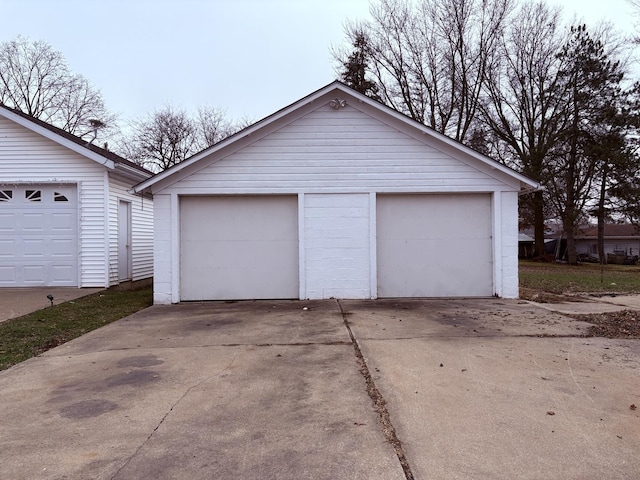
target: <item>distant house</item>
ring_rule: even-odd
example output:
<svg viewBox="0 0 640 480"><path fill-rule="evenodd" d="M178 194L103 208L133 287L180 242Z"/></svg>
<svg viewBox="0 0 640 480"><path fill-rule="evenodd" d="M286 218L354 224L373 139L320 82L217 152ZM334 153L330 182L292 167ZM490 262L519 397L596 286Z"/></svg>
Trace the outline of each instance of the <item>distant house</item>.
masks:
<svg viewBox="0 0 640 480"><path fill-rule="evenodd" d="M636 226L629 224L606 224L604 228L604 249L606 254L613 254L621 256L633 257L640 255L640 230ZM598 238L598 226L582 227L575 236L576 247L577 253L598 257L598 252L597 242Z"/></svg>
<svg viewBox="0 0 640 480"><path fill-rule="evenodd" d="M132 186L152 176L151 172L108 151L23 113L0 106L0 287L55 286L106 287L126 281L135 281L151 277L153 273L153 206L151 197L132 193Z"/></svg>
<svg viewBox="0 0 640 480"><path fill-rule="evenodd" d="M155 235L154 302L159 304L193 300L297 298L301 299L405 297L498 296L510 298L518 296L518 194L539 184L336 81L204 151L136 186L136 192L152 191L156 208Z"/></svg>

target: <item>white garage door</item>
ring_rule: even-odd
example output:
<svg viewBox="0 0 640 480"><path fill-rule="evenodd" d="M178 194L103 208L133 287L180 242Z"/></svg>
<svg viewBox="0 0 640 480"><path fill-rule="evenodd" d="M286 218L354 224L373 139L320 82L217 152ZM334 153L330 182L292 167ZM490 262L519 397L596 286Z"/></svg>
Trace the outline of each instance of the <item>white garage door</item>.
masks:
<svg viewBox="0 0 640 480"><path fill-rule="evenodd" d="M456 195L386 195L377 197L377 237L378 297L437 297L460 296L490 296L494 293L493 282L491 224L491 197L487 194L460 194Z"/></svg>
<svg viewBox="0 0 640 480"><path fill-rule="evenodd" d="M180 198L181 249L180 268L180 300L268 299L283 298L299 298L298 272L298 243L297 196L217 196L195 197Z"/></svg>
<svg viewBox="0 0 640 480"><path fill-rule="evenodd" d="M78 251L77 198L75 186L30 185L22 186L0 185L0 286L9 287L42 286L78 286Z"/></svg>

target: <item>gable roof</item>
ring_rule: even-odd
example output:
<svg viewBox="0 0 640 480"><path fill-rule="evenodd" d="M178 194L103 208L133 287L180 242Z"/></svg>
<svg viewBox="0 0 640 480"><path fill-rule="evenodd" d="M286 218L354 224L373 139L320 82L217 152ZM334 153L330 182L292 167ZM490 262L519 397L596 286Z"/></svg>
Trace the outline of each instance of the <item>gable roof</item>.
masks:
<svg viewBox="0 0 640 480"><path fill-rule="evenodd" d="M258 137L271 126L324 96L334 92L351 97L349 101L364 103L383 115L393 118L409 129L414 129L429 138L433 138L470 156L476 160L519 181L521 190L534 190L541 187L538 183L492 159L481 154L457 141L437 132L433 129L424 125L397 111L358 92L339 81L335 81L244 129L172 167L142 182L133 188L137 192L144 191L154 185L190 168L201 160L219 152L233 152L235 148L241 148L242 144L241 140L251 136Z"/></svg>
<svg viewBox="0 0 640 480"><path fill-rule="evenodd" d="M126 176L138 182L150 177L154 174L143 167L132 162L110 151L92 144L83 139L34 117L18 110L0 104L0 116L12 121L65 147L108 168Z"/></svg>

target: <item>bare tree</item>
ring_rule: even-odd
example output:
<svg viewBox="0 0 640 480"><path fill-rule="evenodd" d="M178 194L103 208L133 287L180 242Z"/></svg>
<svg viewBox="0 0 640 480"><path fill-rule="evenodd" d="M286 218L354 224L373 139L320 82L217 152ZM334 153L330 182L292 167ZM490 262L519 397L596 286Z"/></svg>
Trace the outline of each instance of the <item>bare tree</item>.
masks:
<svg viewBox="0 0 640 480"><path fill-rule="evenodd" d="M562 64L558 56L566 37L561 21L561 11L542 2L522 4L506 29L496 55L488 69L482 105L483 120L505 148L495 150L501 161L544 185L553 174L552 159L569 122L566 83L561 81L559 74ZM533 214L524 222L534 224L536 253L541 256L544 252L545 204L544 193L540 191L523 198L521 203Z"/></svg>
<svg viewBox="0 0 640 480"><path fill-rule="evenodd" d="M155 172L159 172L167 169L181 162L204 149L209 147L229 136L242 127L242 123L235 123L226 118L224 111L216 108L201 107L195 118L190 117L186 111L167 106L153 112L144 118L131 122L131 133L121 141L120 154Z"/></svg>
<svg viewBox="0 0 640 480"><path fill-rule="evenodd" d="M379 4L371 6L370 11L373 21L349 25L346 34L354 45L366 35L370 75L376 85L378 94L384 103L416 120L460 141L466 140L476 116L483 83L497 46L504 23L512 8L512 0L423 0L418 3L411 0L380 0ZM349 58L337 58L344 66Z"/></svg>
<svg viewBox="0 0 640 480"><path fill-rule="evenodd" d="M50 45L42 41L31 41L23 37L0 43L0 103L56 126L75 135L82 136L94 131L90 121L97 119L108 127L114 125L115 117L107 111L100 92L91 86L85 78L70 71L62 54L52 49Z"/></svg>
<svg viewBox="0 0 640 480"><path fill-rule="evenodd" d="M166 106L160 110L156 110L144 118L133 121L131 125L131 134L122 141L121 152L130 159L150 170L156 172L162 171L182 161L199 150L198 135L196 124L184 111L176 110L172 107Z"/></svg>
<svg viewBox="0 0 640 480"><path fill-rule="evenodd" d="M215 144L234 133L240 128L228 118L225 111L215 107L200 107L195 122L198 133L199 148L203 149Z"/></svg>

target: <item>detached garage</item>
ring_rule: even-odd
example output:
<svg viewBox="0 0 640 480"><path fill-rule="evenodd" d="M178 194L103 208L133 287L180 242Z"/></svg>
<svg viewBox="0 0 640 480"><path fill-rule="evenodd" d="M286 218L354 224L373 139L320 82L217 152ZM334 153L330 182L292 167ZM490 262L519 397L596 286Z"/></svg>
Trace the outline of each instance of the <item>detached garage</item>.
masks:
<svg viewBox="0 0 640 480"><path fill-rule="evenodd" d="M0 287L31 287L54 286L83 287L108 287L122 282L146 279L153 275L153 205L150 195L133 194L132 186L152 176L150 172L106 150L18 111L0 106Z"/></svg>
<svg viewBox="0 0 640 480"><path fill-rule="evenodd" d="M336 81L178 165L134 187L138 193L153 193L155 210L154 301L159 304L199 300L297 298L301 299L348 298L489 296L518 297L517 256L518 252L517 209L519 192L539 187L536 183L498 163L358 93Z"/></svg>

